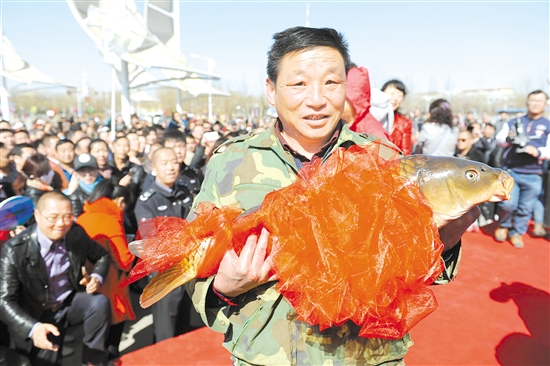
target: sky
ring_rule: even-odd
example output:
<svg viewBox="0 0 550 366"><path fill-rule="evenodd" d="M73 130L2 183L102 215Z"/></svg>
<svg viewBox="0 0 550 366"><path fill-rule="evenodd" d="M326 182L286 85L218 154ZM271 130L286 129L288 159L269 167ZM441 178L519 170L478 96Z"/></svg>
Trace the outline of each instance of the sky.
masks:
<svg viewBox="0 0 550 366"><path fill-rule="evenodd" d="M412 92L511 87L525 92L540 88L548 91L550 50L549 29L550 7L547 1L273 1L181 1L181 50L190 65L206 70L205 60L189 58L192 53L213 58L216 62L215 72L223 77L218 84L222 89L257 94L264 91L266 56L274 33L293 26L306 25L306 7L309 2L309 26L314 27L331 27L344 34L348 41L352 61L369 69L373 86L381 87L384 82L393 78L401 79ZM1 29L17 51L28 63L62 83L80 86L85 69L89 86L100 91L110 91L110 66L104 63L102 55L74 18L65 1L0 0ZM143 14L143 1L136 1L137 7ZM8 82L9 88L17 83Z"/></svg>

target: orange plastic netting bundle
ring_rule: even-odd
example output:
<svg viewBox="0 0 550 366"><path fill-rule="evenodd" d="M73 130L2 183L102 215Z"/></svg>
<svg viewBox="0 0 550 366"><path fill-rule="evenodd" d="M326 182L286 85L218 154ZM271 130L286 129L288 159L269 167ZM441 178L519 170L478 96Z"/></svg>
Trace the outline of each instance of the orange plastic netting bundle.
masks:
<svg viewBox="0 0 550 366"><path fill-rule="evenodd" d="M154 270L162 271L180 261L198 247L197 243L207 237L213 237L212 246L200 255L208 260L198 265L197 278L215 274L222 256L232 245L239 254L248 234L259 232L263 225L280 241L272 247L274 270L280 278L276 288L295 309L299 319L324 329L350 320L361 327L360 336L398 339L437 307L434 295L428 287L444 269L440 255L443 247L439 239L437 228L432 219L432 212L419 189L400 175L399 159L387 161L378 157L379 144L374 143L366 147L353 146L346 150L342 148L332 154L323 165L320 159L301 171L296 183L268 194L258 211L237 217L242 211L229 207L216 209L208 205L200 205L201 211L193 222L173 218L157 219L139 229L148 236L141 243L143 255L134 279Z"/></svg>

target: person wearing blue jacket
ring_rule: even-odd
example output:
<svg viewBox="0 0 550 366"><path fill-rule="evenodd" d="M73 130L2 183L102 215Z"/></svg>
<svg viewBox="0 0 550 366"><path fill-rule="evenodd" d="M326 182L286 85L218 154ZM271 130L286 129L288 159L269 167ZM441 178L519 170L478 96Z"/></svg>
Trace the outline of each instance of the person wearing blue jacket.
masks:
<svg viewBox="0 0 550 366"><path fill-rule="evenodd" d="M512 192L512 200L499 203L497 212L499 216L499 227L495 232L495 239L502 242L509 238L513 246L522 249L524 245L522 235L526 233L528 224L533 212L534 205L542 190L543 172L543 161L550 157L550 121L543 116L549 97L541 90L536 90L528 94L527 101L527 115L508 121L496 137L499 144L505 148L503 155L503 166L515 180L514 188Z"/></svg>

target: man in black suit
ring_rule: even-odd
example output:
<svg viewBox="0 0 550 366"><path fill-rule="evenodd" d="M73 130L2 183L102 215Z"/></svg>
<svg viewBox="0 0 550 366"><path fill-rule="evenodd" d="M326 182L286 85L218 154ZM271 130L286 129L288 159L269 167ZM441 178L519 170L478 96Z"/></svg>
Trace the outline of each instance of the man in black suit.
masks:
<svg viewBox="0 0 550 366"><path fill-rule="evenodd" d="M17 349L26 353L34 365L59 365L61 361L61 349L66 326L83 323L84 332L82 358L83 363L89 365L106 365L108 354L105 350L105 340L107 336L110 322L110 307L108 299L103 295L95 293L107 274L109 265L109 255L104 249L90 238L81 227L73 222L74 218L69 199L59 192L47 192L38 200L34 213L36 223L30 226L23 232L9 241L3 246L0 258L0 320L5 323L13 336ZM95 264L93 272L89 277L82 268L87 260Z"/></svg>

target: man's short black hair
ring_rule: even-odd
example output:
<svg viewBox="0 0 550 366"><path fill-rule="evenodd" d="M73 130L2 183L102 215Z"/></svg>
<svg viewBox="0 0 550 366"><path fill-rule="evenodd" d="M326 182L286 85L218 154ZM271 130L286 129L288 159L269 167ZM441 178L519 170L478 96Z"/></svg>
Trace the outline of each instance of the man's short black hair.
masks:
<svg viewBox="0 0 550 366"><path fill-rule="evenodd" d="M29 136L29 132L26 130L17 130L19 131L15 131L14 134L15 135L17 133L24 133L28 136Z"/></svg>
<svg viewBox="0 0 550 366"><path fill-rule="evenodd" d="M280 63L284 56L291 52L300 51L304 51L319 47L329 47L337 50L341 55L344 61L346 75L350 67L351 63L349 55L347 42L342 34L331 28L293 27L277 33L273 35L274 42L268 53L267 74L269 79L275 84L278 76Z"/></svg>
<svg viewBox="0 0 550 366"><path fill-rule="evenodd" d="M548 100L548 96L544 91L540 90L536 90L531 92L530 92L527 97L528 98L533 95L544 94L544 95L546 98L546 100Z"/></svg>
<svg viewBox="0 0 550 366"><path fill-rule="evenodd" d="M74 149L75 145L71 140L67 139L60 139L56 144L55 148L57 152L59 146L66 144L71 144L73 147Z"/></svg>
<svg viewBox="0 0 550 366"><path fill-rule="evenodd" d="M113 140L113 144L117 143L118 141L122 139L126 139L129 143L129 139L125 136L127 135L121 135L119 136L115 136L117 137Z"/></svg>
<svg viewBox="0 0 550 366"><path fill-rule="evenodd" d="M169 129L168 131L167 129L163 135L161 143L162 143L163 147L167 141L181 141L186 142L184 133L176 129Z"/></svg>
<svg viewBox="0 0 550 366"><path fill-rule="evenodd" d="M23 143L19 144L15 144L11 152L11 155L21 156L23 148L30 148L36 150L36 149L32 144L26 143Z"/></svg>
<svg viewBox="0 0 550 366"><path fill-rule="evenodd" d="M386 82L381 89L381 91L385 91L388 87L392 86L396 89L402 92L404 96L407 94L407 91L404 83L400 80L396 79L393 79Z"/></svg>

